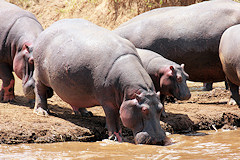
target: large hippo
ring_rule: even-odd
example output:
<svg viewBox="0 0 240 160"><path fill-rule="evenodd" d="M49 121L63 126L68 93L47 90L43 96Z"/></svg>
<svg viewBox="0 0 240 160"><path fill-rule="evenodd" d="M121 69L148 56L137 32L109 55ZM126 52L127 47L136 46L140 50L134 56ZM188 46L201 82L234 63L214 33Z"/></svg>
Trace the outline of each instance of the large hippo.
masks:
<svg viewBox="0 0 240 160"><path fill-rule="evenodd" d="M56 93L60 97L74 108L79 108L92 107L100 104L103 108L106 116L106 122L110 137L115 137L118 141L122 141L120 123L120 117L124 126L132 129L135 139L136 144L162 144L166 136L160 125L159 120L163 107L159 99L159 95L155 91L153 82L143 67L141 61L133 44L127 40L122 38L110 31L100 27L88 21L81 19L65 19L56 22L40 34L36 42L33 55L35 67L34 72L36 101L34 111L39 114L47 114L48 111L46 97L46 87L51 87Z"/></svg>
<svg viewBox="0 0 240 160"><path fill-rule="evenodd" d="M203 82L213 82L224 81L225 79L218 53L219 44L222 33L229 27L240 23L240 3L229 0L216 0L214 1L208 1L184 7L171 7L170 9L162 8L156 9L153 11L144 13L121 25L113 31L119 35L129 40L138 48L148 49L154 51L168 59L169 59L179 64L186 64L185 70L189 75L189 80Z"/></svg>
<svg viewBox="0 0 240 160"><path fill-rule="evenodd" d="M160 98L163 105L165 100L166 96L173 96L179 100L188 100L191 96L189 89L186 83L186 79L187 80L189 76L188 75L184 70L184 64L180 65L163 57L160 55L152 51L143 49L137 49L138 54L142 61L144 67L150 76L154 84L156 91L160 91Z"/></svg>
<svg viewBox="0 0 240 160"><path fill-rule="evenodd" d="M22 80L23 90L25 95L30 98L34 98L34 82L32 78L32 75L34 67L33 66L32 51L35 40L39 34L43 29L41 25L33 14L18 7L10 3L0 0L0 77L3 82L0 96L2 101L6 102L14 100L14 77L12 71Z"/></svg>
<svg viewBox="0 0 240 160"><path fill-rule="evenodd" d="M226 30L223 34L221 38L219 50L219 55L223 68L223 70L227 78L230 90L232 94L232 97L240 108L239 85L240 87L240 24L231 27ZM232 102L231 100L230 103Z"/></svg>

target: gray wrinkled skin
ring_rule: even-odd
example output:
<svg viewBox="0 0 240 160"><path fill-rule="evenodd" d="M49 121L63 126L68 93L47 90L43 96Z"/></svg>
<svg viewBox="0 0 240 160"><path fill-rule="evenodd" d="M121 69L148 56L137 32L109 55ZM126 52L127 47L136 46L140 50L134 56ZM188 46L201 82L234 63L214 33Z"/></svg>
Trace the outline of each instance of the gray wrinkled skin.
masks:
<svg viewBox="0 0 240 160"><path fill-rule="evenodd" d="M159 99L159 94L156 94L153 84L150 77L144 69L138 56L135 47L127 40L120 37L109 31L83 19L67 19L56 22L40 34L39 38L37 39L33 55L34 59L35 68L34 72L36 101L34 110L37 114L46 115L48 114L46 95L46 88L51 87L56 93L60 97L74 108L79 108L92 107L100 104L103 108L106 116L106 121L110 138L122 141L120 123L120 117L126 127L131 128L135 136L145 131L144 137L150 141L146 142L137 138L135 143L154 144L160 144L164 140L166 136L159 123L159 119L162 109L162 105Z"/></svg>
<svg viewBox="0 0 240 160"><path fill-rule="evenodd" d="M34 98L34 80L32 80L33 70L32 50L33 48L34 42L38 35L43 29L41 25L33 14L18 7L10 3L0 0L0 21L1 19L0 28L0 77L3 82L1 93L1 100L6 102L14 100L14 78L12 72L13 70L19 78L22 79L24 94L29 98Z"/></svg>
<svg viewBox="0 0 240 160"><path fill-rule="evenodd" d="M187 80L189 76L188 75L184 70L183 65L181 66L178 64L165 58L158 54L152 51L143 49L137 49L138 54L142 61L144 67L150 76L154 84L156 91L160 91L162 97L163 96L173 96L179 100L188 100L191 96L189 89L186 83L186 79Z"/></svg>
<svg viewBox="0 0 240 160"><path fill-rule="evenodd" d="M188 87L186 83L186 79L187 80L189 76L188 75L184 70L184 65L181 66L171 61L152 51L143 49L137 49L138 54L142 61L144 67L150 76L154 84L156 91L160 91L160 99L164 107L164 102L166 97L168 96L172 96L178 99L179 100L186 100L190 99L191 95ZM162 113L162 117L166 117L165 108Z"/></svg>
<svg viewBox="0 0 240 160"><path fill-rule="evenodd" d="M223 81L225 78L220 60L218 54L218 49L221 36L224 31L229 27L240 23L240 3L229 0L216 0L196 4L184 7L171 7L155 9L154 11L147 12L134 18L123 24L113 31L119 35L129 40L138 48L146 49L154 51L166 58L180 64L186 64L185 70L189 75L189 79L193 81L212 82Z"/></svg>
<svg viewBox="0 0 240 160"><path fill-rule="evenodd" d="M240 25L236 25L227 29L223 34L220 43L219 51L219 55L223 68L223 70L227 78L231 93L232 93L232 97L235 101L230 100L232 101L229 102L234 104L236 102L239 107L240 107L239 87L240 85L240 44Z"/></svg>

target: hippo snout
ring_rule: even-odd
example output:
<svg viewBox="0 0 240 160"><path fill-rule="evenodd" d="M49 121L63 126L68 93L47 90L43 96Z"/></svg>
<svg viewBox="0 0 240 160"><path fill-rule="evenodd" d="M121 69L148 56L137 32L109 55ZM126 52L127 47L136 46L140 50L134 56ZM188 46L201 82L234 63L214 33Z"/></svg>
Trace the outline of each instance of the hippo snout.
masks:
<svg viewBox="0 0 240 160"><path fill-rule="evenodd" d="M33 78L29 80L24 84L23 85L23 91L25 96L30 99L34 99L35 97L34 89L35 87L34 79Z"/></svg>
<svg viewBox="0 0 240 160"><path fill-rule="evenodd" d="M191 93L189 92L185 94L180 96L180 100L189 100L191 97Z"/></svg>
<svg viewBox="0 0 240 160"><path fill-rule="evenodd" d="M139 132L141 133L137 133L135 137L135 143L137 144L141 144L156 145L164 145L165 139L166 138L165 134L163 135L151 136L146 132Z"/></svg>
<svg viewBox="0 0 240 160"><path fill-rule="evenodd" d="M178 90L176 91L178 92L173 93L174 97L175 97L179 100L189 100L191 98L191 94L189 89L186 85L183 87L184 86L180 86Z"/></svg>

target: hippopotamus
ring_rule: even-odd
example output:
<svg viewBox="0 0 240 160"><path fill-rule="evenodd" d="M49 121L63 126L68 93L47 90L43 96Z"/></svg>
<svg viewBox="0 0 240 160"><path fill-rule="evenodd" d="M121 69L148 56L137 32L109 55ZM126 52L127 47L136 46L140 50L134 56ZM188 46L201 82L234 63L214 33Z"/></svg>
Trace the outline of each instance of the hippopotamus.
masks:
<svg viewBox="0 0 240 160"><path fill-rule="evenodd" d="M216 0L214 1L208 1L195 4L189 6L171 7L169 9L163 8L159 8L152 11L141 14L130 20L124 23L114 30L112 31L121 36L129 40L138 48L151 50L159 54L168 59L180 64L185 64L185 70L189 75L189 80L201 82L217 82L224 81L225 77L218 54L219 44L221 36L226 29L232 26L240 23L240 3L229 0Z"/></svg>
<svg viewBox="0 0 240 160"><path fill-rule="evenodd" d="M240 85L240 63L239 65L240 59L240 46L239 48L240 40L240 36L239 38L240 32L240 24L238 24L227 29L223 34L221 38L219 49L219 56L222 64L223 70L227 78L227 79L231 93L231 97L235 100L235 102L231 101L230 99L230 105L232 102L234 103L236 102L238 106L240 107L239 87Z"/></svg>
<svg viewBox="0 0 240 160"><path fill-rule="evenodd" d="M14 95L14 77L12 71L16 72L15 73L22 81L23 90L25 95L30 98L34 98L34 82L32 78L34 66L33 62L32 53L33 48L35 40L39 34L43 29L41 25L33 14L20 8L13 4L0 0L0 18L1 20L0 27L0 77L3 82L1 90L1 94L0 99L4 102L13 101L15 96Z"/></svg>
<svg viewBox="0 0 240 160"><path fill-rule="evenodd" d="M180 65L174 62L169 60L158 54L152 51L143 49L137 49L138 54L142 61L144 67L147 72L150 76L154 84L156 91L160 91L160 98L163 105L165 100L166 96L172 96L178 99L179 100L186 100L190 99L191 95L188 87L186 83L186 79L187 80L189 76L184 70L184 64ZM163 115L165 115L164 111L163 113L162 111Z"/></svg>
<svg viewBox="0 0 240 160"><path fill-rule="evenodd" d="M106 116L106 124L110 138L115 140L122 141L120 123L120 119L125 127L130 128L133 132L136 144L162 144L166 136L165 131L161 128L159 120L163 107L159 99L160 93L156 93L153 82L148 74L143 67L141 61L133 44L127 40L117 35L110 31L83 19L64 19L54 23L48 28L40 34L36 41L33 53L34 62L35 100L34 112L43 115L47 115L48 110L46 98L46 88L51 87L60 98L71 105L74 109L92 107L100 104L103 108Z"/></svg>

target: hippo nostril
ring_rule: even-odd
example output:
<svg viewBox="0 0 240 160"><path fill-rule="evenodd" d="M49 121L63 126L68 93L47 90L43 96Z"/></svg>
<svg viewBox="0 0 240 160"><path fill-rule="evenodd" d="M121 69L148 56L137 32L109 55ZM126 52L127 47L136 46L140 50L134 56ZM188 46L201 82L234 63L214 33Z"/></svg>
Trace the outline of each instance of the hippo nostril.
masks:
<svg viewBox="0 0 240 160"><path fill-rule="evenodd" d="M150 114L149 113L149 108L145 106L143 107L142 108L142 113L146 115Z"/></svg>
<svg viewBox="0 0 240 160"><path fill-rule="evenodd" d="M182 78L183 77L179 76L178 75L177 80L180 84L182 82Z"/></svg>
<svg viewBox="0 0 240 160"><path fill-rule="evenodd" d="M34 62L33 57L30 57L28 61L30 63L28 64L33 64Z"/></svg>

